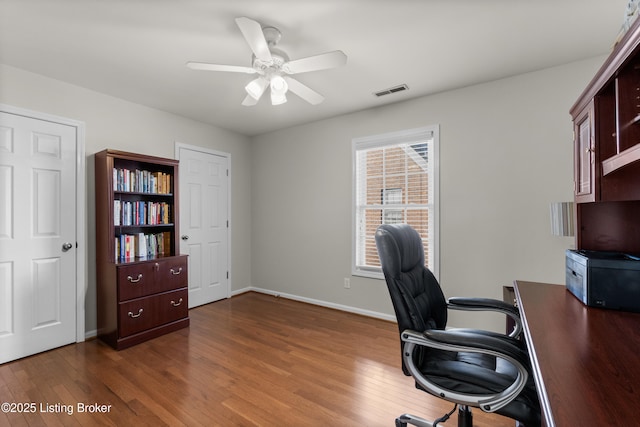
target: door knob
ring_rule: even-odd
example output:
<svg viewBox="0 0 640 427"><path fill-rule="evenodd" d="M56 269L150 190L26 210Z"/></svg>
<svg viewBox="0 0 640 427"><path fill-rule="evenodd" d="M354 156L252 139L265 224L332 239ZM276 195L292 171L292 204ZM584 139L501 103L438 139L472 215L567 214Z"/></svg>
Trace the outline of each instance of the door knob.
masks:
<svg viewBox="0 0 640 427"><path fill-rule="evenodd" d="M69 242L66 242L62 244L62 250L63 252L67 252L69 250L73 247L73 244Z"/></svg>
<svg viewBox="0 0 640 427"><path fill-rule="evenodd" d="M188 235L183 235L182 234L181 239L186 241L187 239L188 241L189 237Z"/></svg>

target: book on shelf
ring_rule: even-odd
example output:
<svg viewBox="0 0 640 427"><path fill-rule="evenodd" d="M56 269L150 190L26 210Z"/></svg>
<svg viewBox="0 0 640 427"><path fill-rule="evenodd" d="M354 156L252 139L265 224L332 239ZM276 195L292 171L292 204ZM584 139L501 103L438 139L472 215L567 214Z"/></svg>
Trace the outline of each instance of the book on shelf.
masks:
<svg viewBox="0 0 640 427"><path fill-rule="evenodd" d="M114 226L120 226L121 224L121 215L122 217L121 208L121 201L119 200L114 200Z"/></svg>
<svg viewBox="0 0 640 427"><path fill-rule="evenodd" d="M115 237L115 259L121 261L128 261L138 259L145 259L170 254L171 242L171 232L163 232L161 233L154 233L146 234L142 233L130 234L123 234Z"/></svg>
<svg viewBox="0 0 640 427"><path fill-rule="evenodd" d="M114 226L158 225L164 225L171 224L171 207L169 203L165 202L137 201L128 201L114 200Z"/></svg>
<svg viewBox="0 0 640 427"><path fill-rule="evenodd" d="M171 194L172 178L170 174L158 171L152 172L145 170L130 170L126 168L113 168L113 187L114 191L123 192L134 192L156 194Z"/></svg>
<svg viewBox="0 0 640 427"><path fill-rule="evenodd" d="M138 233L135 237L136 242L135 245L135 249L136 249L135 253L136 257L141 258L145 258L148 256L147 245L147 240L144 234L145 233Z"/></svg>

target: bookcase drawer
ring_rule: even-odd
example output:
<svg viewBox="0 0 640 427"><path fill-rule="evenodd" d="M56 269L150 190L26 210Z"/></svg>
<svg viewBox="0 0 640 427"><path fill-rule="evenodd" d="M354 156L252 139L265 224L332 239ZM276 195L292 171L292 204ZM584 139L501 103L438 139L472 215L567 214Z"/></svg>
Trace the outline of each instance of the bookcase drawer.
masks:
<svg viewBox="0 0 640 427"><path fill-rule="evenodd" d="M171 257L169 258L152 260L144 262L139 262L117 266L117 277L119 300L120 302L149 295L181 288L187 286L187 261L186 257Z"/></svg>
<svg viewBox="0 0 640 427"><path fill-rule="evenodd" d="M188 313L188 302L187 298L188 290L186 288L178 290L124 302L119 304L119 309L120 337L124 337L156 327L174 321L187 317Z"/></svg>

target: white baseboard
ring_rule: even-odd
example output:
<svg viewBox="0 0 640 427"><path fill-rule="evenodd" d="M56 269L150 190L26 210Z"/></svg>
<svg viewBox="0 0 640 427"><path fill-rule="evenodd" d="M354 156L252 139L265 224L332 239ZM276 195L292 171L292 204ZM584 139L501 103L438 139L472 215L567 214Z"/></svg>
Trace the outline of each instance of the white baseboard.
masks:
<svg viewBox="0 0 640 427"><path fill-rule="evenodd" d="M325 301L279 292L271 290L254 287L245 287L245 288L233 291L232 292L232 296L234 296L251 291L284 298L307 303L320 306L357 314L365 316L389 321L396 322L395 315L392 315L345 305L333 303Z"/></svg>
<svg viewBox="0 0 640 427"><path fill-rule="evenodd" d="M95 338L97 337L97 328L96 330L86 331L85 332L85 340Z"/></svg>

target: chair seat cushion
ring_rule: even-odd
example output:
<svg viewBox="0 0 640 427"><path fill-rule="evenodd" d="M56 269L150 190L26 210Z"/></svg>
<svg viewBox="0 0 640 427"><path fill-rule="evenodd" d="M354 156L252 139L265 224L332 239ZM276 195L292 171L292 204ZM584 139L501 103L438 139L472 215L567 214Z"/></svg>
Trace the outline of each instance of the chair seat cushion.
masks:
<svg viewBox="0 0 640 427"><path fill-rule="evenodd" d="M425 364L419 368L430 380L444 388L461 393L480 394L495 393L503 390L513 382L516 372L515 368L508 370L503 368L503 372L496 372L496 358L485 354L465 352L430 351Z"/></svg>
<svg viewBox="0 0 640 427"><path fill-rule="evenodd" d="M484 354L465 352L453 352L430 349L428 356L423 359L425 362L419 369L430 381L445 389L464 394L490 394L500 392L512 384L517 375L517 369L508 361ZM533 380L529 378L525 388L516 399L506 406L496 411L499 414L524 421L530 421L532 425L539 425L540 419L539 405ZM416 387L421 388L416 382Z"/></svg>

